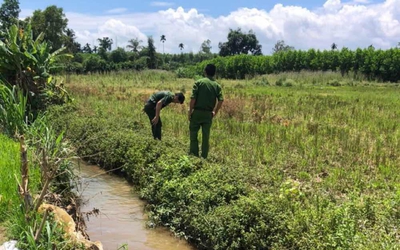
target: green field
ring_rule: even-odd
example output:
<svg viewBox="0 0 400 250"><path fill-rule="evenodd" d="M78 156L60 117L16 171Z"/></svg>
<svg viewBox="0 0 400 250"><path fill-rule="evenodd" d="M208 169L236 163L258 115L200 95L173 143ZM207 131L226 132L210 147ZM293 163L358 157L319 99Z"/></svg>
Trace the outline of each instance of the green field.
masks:
<svg viewBox="0 0 400 250"><path fill-rule="evenodd" d="M400 242L400 186L399 182L400 138L400 89L397 85L352 81L334 74L307 73L265 76L241 81L220 80L227 101L213 123L209 161L203 161L187 156L189 141L188 134L187 105L172 104L161 112L163 123L163 142L152 141L148 117L140 111L144 102L155 90L185 91L189 97L193 79L176 78L174 74L158 71L145 71L140 73L125 72L102 75L71 76L70 82L65 85L75 100L75 105L52 109L51 117L57 126L67 129L67 136L73 141L81 156L108 169L123 168L120 172L132 181L149 203L149 211L153 221L171 228L177 235L185 237L200 249L398 249Z"/></svg>
<svg viewBox="0 0 400 250"><path fill-rule="evenodd" d="M5 220L9 219L8 213L16 209L20 203L20 199L17 190L17 179L20 175L20 165L19 148L19 144L5 136L0 134L0 194L0 223L5 221Z"/></svg>

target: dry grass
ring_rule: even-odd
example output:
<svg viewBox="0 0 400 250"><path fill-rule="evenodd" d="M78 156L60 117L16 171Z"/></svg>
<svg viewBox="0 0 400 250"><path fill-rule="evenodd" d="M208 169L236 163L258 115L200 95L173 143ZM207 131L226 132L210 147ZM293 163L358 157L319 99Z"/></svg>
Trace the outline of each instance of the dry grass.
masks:
<svg viewBox="0 0 400 250"><path fill-rule="evenodd" d="M5 235L6 229L2 226L0 226L0 245L1 245L7 240L6 237L6 233Z"/></svg>

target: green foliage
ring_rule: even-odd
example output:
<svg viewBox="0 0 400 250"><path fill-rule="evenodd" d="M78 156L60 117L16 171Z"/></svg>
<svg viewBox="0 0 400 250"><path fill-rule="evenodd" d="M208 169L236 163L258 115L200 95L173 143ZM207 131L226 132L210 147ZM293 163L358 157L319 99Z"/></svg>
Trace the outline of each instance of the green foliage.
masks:
<svg viewBox="0 0 400 250"><path fill-rule="evenodd" d="M82 65L86 72L97 72L99 71L104 72L106 68L106 62L100 56L96 54L91 54L93 55L90 55L84 60Z"/></svg>
<svg viewBox="0 0 400 250"><path fill-rule="evenodd" d="M19 12L20 14L19 1L17 0L4 0L0 8L0 36L3 36L12 25L16 25L18 22Z"/></svg>
<svg viewBox="0 0 400 250"><path fill-rule="evenodd" d="M179 78L193 78L195 75L195 71L189 68L185 68L182 67L178 68L175 72L176 76Z"/></svg>
<svg viewBox="0 0 400 250"><path fill-rule="evenodd" d="M73 62L71 63L66 66L66 70L70 73L81 74L83 73L85 68L84 67L82 63L77 62Z"/></svg>
<svg viewBox="0 0 400 250"><path fill-rule="evenodd" d="M75 54L81 51L81 46L78 42L74 41L76 40L75 32L71 29L67 28L65 31L65 35L61 38L63 38L63 44L68 52L68 53Z"/></svg>
<svg viewBox="0 0 400 250"><path fill-rule="evenodd" d="M98 40L100 48L104 50L102 51L110 51L112 47L113 41L113 40L108 37L102 37L104 38L99 38Z"/></svg>
<svg viewBox="0 0 400 250"><path fill-rule="evenodd" d="M93 51L91 47L90 48L90 44L86 43L82 49L82 52L85 53L91 54Z"/></svg>
<svg viewBox="0 0 400 250"><path fill-rule="evenodd" d="M330 80L328 83L328 85L337 87L342 85L341 84L337 79L332 79L334 80Z"/></svg>
<svg viewBox="0 0 400 250"><path fill-rule="evenodd" d="M247 197L243 196L228 205L219 206L205 215L205 217L193 220L194 224L199 227L204 231L204 239L206 243L199 249L271 249L275 246L279 249L291 249L295 244L295 240L288 238L290 231L287 222L285 207L279 205L285 205L270 194L253 193Z"/></svg>
<svg viewBox="0 0 400 250"><path fill-rule="evenodd" d="M110 55L110 58L112 62L117 63L123 62L127 61L128 56L126 52L123 48L117 48L117 49L112 51Z"/></svg>
<svg viewBox="0 0 400 250"><path fill-rule="evenodd" d="M35 10L32 16L26 20L32 24L33 35L35 39L41 36L42 32L44 35L44 37L50 48L50 52L56 51L63 47L63 43L65 38L65 32L67 28L68 20L65 16L65 13L63 12L63 8L60 8L54 5L50 5L44 10Z"/></svg>
<svg viewBox="0 0 400 250"><path fill-rule="evenodd" d="M344 47L342 50L326 50L322 51L311 49L307 51L293 50L285 50L270 56L262 56L240 55L225 57L219 57L209 60L204 61L196 65L196 73L199 74L203 71L206 64L211 63L217 65L217 74L219 78L238 79L244 79L248 76L260 75L283 72L299 72L303 70L312 71L340 71L343 76L353 73L355 79L360 79L365 78L369 80L373 80L397 82L400 78L400 49L396 48L385 50L376 50L372 48L364 49L358 49L355 51L351 51Z"/></svg>
<svg viewBox="0 0 400 250"><path fill-rule="evenodd" d="M64 232L60 224L56 222L52 219L45 221L45 225L41 233L41 236L38 241L35 241L35 235L34 228L30 227L27 231L20 235L19 241L17 247L23 249L42 250L47 249L45 250L60 249L70 250L79 249L85 249L83 245L77 244L73 244L71 240L66 240L63 236Z"/></svg>
<svg viewBox="0 0 400 250"><path fill-rule="evenodd" d="M58 69L64 65L63 61L73 57L69 54L61 54L64 48L51 52L47 42L43 42L43 33L34 41L31 28L29 22L24 30L19 28L15 24L11 27L4 42L0 41L0 71L5 77L5 81L11 85L15 85L22 90L24 95L28 97L28 105L29 112L33 113L34 118L38 111L46 108L48 104L55 100L58 102L65 101L66 92L59 86L55 83L51 75L51 72Z"/></svg>
<svg viewBox="0 0 400 250"><path fill-rule="evenodd" d="M149 38L148 36L148 41L147 52L146 57L147 55L147 67L150 69L156 69L157 67L157 60L156 49L155 47L153 38L150 36Z"/></svg>
<svg viewBox="0 0 400 250"><path fill-rule="evenodd" d="M258 79L253 82L254 85L259 86L266 86L270 85L269 80L265 77L260 78L262 79Z"/></svg>
<svg viewBox="0 0 400 250"><path fill-rule="evenodd" d="M223 43L219 43L219 50L220 48L219 56L225 56L243 54L261 55L262 53L261 51L262 47L259 42L254 32L251 29L247 34L242 32L240 28L236 30L230 29L227 37L228 41Z"/></svg>
<svg viewBox="0 0 400 250"><path fill-rule="evenodd" d="M287 87L291 87L297 84L296 83L293 79L286 79L284 83L283 82L283 86Z"/></svg>
<svg viewBox="0 0 400 250"><path fill-rule="evenodd" d="M142 70L147 69L148 65L147 64L148 58L144 57L141 57L141 58L135 61L134 65L134 69L138 70Z"/></svg>
<svg viewBox="0 0 400 250"><path fill-rule="evenodd" d="M144 41L137 39L139 38L133 38L135 39L130 39L128 42L127 48L132 52L137 54L142 48L142 46L140 44Z"/></svg>
<svg viewBox="0 0 400 250"><path fill-rule="evenodd" d="M274 47L272 51L273 54L281 52L286 51L294 50L294 47L288 45L287 46L283 40L279 40L274 46Z"/></svg>
<svg viewBox="0 0 400 250"><path fill-rule="evenodd" d="M209 54L211 54L211 48L212 50L211 41L208 39L204 41L203 42L201 45L200 49L200 53Z"/></svg>

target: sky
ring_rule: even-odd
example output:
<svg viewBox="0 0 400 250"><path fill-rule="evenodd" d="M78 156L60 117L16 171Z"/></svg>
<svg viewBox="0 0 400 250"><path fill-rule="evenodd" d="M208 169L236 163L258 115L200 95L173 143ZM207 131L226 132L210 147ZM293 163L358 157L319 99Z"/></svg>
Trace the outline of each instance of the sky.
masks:
<svg viewBox="0 0 400 250"><path fill-rule="evenodd" d="M158 51L163 52L163 45L160 41L160 35L166 35L164 46L165 53L180 53L179 44L184 43L184 52L198 52L203 41L210 39L213 52L219 52L218 43L227 41L228 30L240 28L245 32L254 31L261 45L264 54L270 54L275 43L279 40L284 40L286 44L293 46L297 49L330 49L331 43L336 43L339 48L346 47L351 49L367 47L372 44L377 48L385 49L396 46L400 41L400 0L321 0L223 0L213 1L209 0L195 1L173 0L166 2L161 1L109 0L84 1L78 0L20 0L20 19L31 15L35 9L44 9L51 4L62 8L68 19L68 27L75 31L78 43L85 44L98 45L97 38L108 37L114 40L113 48L126 46L129 39L136 38L143 40L145 46L148 36L153 36Z"/></svg>

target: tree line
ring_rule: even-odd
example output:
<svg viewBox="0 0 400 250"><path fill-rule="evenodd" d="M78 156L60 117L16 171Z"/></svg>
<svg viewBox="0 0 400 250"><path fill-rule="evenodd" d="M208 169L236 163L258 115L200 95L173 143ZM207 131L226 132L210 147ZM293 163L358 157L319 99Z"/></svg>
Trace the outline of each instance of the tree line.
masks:
<svg viewBox="0 0 400 250"><path fill-rule="evenodd" d="M365 75L370 80L400 81L399 71L399 46L386 50L375 49L372 45L367 48L352 50L345 47L339 50L337 44L333 43L328 50L297 50L292 46L286 44L283 40L277 41L272 50L272 55L262 55L262 47L253 31L244 32L239 28L235 30L230 29L227 36L227 41L218 43L219 53L212 53L211 41L207 39L201 45L197 53L184 53L185 44L181 43L176 45L182 53L176 54L164 54L164 46L168 38L162 34L159 41L164 45L162 53L156 51L155 41L152 36L147 37L147 42L136 38L129 39L127 47L118 47L113 49L113 39L109 37L97 38L98 45L91 45L87 43L82 45L78 42L74 31L68 27L68 20L65 15L62 8L52 5L43 10L35 10L31 16L19 21L19 0L5 0L0 8L0 39L4 40L8 27L13 24L17 24L22 29L29 23L34 37L43 34L52 51L56 51L62 47L66 48L65 52L73 54L74 58L66 63L67 71L79 74L93 72L99 72L104 73L117 70L134 70L153 69L174 70L183 76L201 73L205 63L213 62L219 67L219 77L234 78L243 78L247 75L265 74L282 72L307 70L316 71L340 71L343 75L352 72Z"/></svg>
<svg viewBox="0 0 400 250"><path fill-rule="evenodd" d="M315 71L330 71L339 72L343 75L347 75L351 73L355 76L362 76L370 80L375 80L387 82L396 82L400 81L400 48L393 48L385 50L376 49L372 46L364 49L359 48L355 50L349 50L347 47L340 50L320 50L310 49L306 51L300 50L291 50L278 52L272 55L260 56L238 55L227 57L219 57L201 62L195 66L187 67L183 70L182 76L189 77L187 76L201 75L206 63L214 63L218 69L218 76L222 78L237 79L243 79L247 76L251 76L284 72Z"/></svg>

